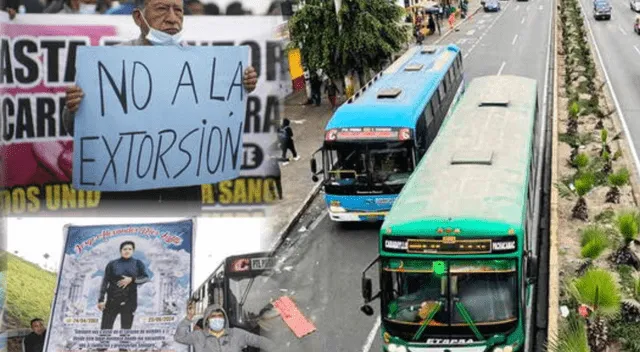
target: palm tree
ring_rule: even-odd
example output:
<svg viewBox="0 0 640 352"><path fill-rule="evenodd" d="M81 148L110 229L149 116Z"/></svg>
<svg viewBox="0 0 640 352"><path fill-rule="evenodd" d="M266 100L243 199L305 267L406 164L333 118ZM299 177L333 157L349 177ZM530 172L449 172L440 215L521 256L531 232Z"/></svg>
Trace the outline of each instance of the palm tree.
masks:
<svg viewBox="0 0 640 352"><path fill-rule="evenodd" d="M625 186L629 182L630 176L629 170L625 168L622 168L615 173L608 175L608 181L610 188L606 195L606 202L610 203L614 203L618 204L620 201L620 189L618 188Z"/></svg>
<svg viewBox="0 0 640 352"><path fill-rule="evenodd" d="M574 315L570 315L566 324L561 327L558 336L551 336L547 344L547 352L590 352L584 321Z"/></svg>
<svg viewBox="0 0 640 352"><path fill-rule="evenodd" d="M608 246L609 242L608 236L603 228L597 225L591 225L582 230L581 245L581 256L586 259L585 261L578 270L578 275L582 275L591 265L593 260L597 259Z"/></svg>
<svg viewBox="0 0 640 352"><path fill-rule="evenodd" d="M621 297L620 290L616 281L612 274L602 269L595 268L587 271L584 276L576 278L570 283L570 292L580 304L586 305L590 311L587 321L588 340L591 350L595 352L605 352L608 339L608 333L605 319L613 316L617 314L619 310L621 302Z"/></svg>
<svg viewBox="0 0 640 352"><path fill-rule="evenodd" d="M574 182L575 192L578 196L578 200L572 210L572 217L575 219L579 219L584 221L588 221L588 209L586 201L584 197L592 190L594 186L595 180L593 173L588 172L579 176Z"/></svg>
<svg viewBox="0 0 640 352"><path fill-rule="evenodd" d="M578 119L580 115L581 111L580 104L576 101L575 101L570 105L569 112L569 118L567 126L567 134L572 136L577 134L578 130Z"/></svg>
<svg viewBox="0 0 640 352"><path fill-rule="evenodd" d="M613 262L619 265L625 264L634 266L636 269L640 268L640 263L633 253L631 251L629 247L631 243L635 241L638 235L640 228L640 214L635 210L627 210L619 213L615 220L616 226L623 239L623 244L613 256Z"/></svg>

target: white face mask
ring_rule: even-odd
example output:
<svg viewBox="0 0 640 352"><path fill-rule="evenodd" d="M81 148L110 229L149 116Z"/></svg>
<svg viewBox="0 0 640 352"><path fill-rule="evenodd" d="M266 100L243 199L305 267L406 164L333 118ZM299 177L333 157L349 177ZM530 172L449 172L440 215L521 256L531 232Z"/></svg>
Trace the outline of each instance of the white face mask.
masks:
<svg viewBox="0 0 640 352"><path fill-rule="evenodd" d="M83 3L79 4L79 9L78 13L83 14L95 14L96 12L96 5L94 4L88 4Z"/></svg>
<svg viewBox="0 0 640 352"><path fill-rule="evenodd" d="M182 30L174 35L171 35L153 28L149 24L143 14L142 17L149 29L149 33L146 35L146 39L154 45L163 46L180 45L182 37L183 32Z"/></svg>

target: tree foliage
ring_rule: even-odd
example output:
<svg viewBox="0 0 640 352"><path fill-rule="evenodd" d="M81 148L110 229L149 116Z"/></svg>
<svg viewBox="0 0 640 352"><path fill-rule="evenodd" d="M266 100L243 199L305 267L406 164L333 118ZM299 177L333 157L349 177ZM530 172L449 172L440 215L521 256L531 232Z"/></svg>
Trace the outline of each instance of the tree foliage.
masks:
<svg viewBox="0 0 640 352"><path fill-rule="evenodd" d="M402 46L408 39L407 33L402 29L401 22L404 9L387 0L343 0L337 17L333 0L307 0L305 5L295 13L289 22L289 29L291 36L291 46L300 49L303 63L310 72L321 69L331 77L338 78L352 71L362 72L368 69L380 70L384 61L400 50Z"/></svg>

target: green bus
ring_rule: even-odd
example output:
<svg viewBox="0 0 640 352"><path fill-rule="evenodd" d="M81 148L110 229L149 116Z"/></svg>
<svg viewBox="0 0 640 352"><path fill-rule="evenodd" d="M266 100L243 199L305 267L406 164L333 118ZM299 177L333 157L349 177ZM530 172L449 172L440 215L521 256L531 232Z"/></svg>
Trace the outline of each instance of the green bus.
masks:
<svg viewBox="0 0 640 352"><path fill-rule="evenodd" d="M362 293L365 303L361 310L368 315L373 315L373 309L367 304L378 297L381 301L381 329L384 351L393 352L443 351L454 352L497 352L528 351L535 320L534 298L538 271L537 249L544 163L545 128L538 116L537 81L529 78L514 76L484 76L473 80L453 113L445 123L429 150L407 182L381 227L379 241L379 256L362 272ZM380 291L373 297L372 281L365 273L378 262Z"/></svg>

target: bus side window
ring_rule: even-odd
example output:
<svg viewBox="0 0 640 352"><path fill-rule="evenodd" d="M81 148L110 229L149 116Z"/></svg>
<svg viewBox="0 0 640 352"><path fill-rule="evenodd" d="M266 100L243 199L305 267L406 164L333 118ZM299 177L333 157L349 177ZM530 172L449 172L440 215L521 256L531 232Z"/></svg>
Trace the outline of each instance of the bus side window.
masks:
<svg viewBox="0 0 640 352"><path fill-rule="evenodd" d="M440 102L439 91L435 91L430 104L432 107L433 111L435 115L438 115L440 107Z"/></svg>
<svg viewBox="0 0 640 352"><path fill-rule="evenodd" d="M452 90L454 85L455 80L452 70L453 72L453 65L452 65L447 72L447 80L448 84L447 85L449 89L447 90Z"/></svg>
<svg viewBox="0 0 640 352"><path fill-rule="evenodd" d="M428 148L435 138L438 132L438 127L440 123L435 121L434 111L433 111L430 103L429 105L428 103L426 112L427 116L426 118L427 122L427 148Z"/></svg>
<svg viewBox="0 0 640 352"><path fill-rule="evenodd" d="M426 108L420 119L418 119L416 130L416 134L417 154L418 158L421 158L426 150L427 144L427 117L425 116ZM429 105L426 107L429 108Z"/></svg>
<svg viewBox="0 0 640 352"><path fill-rule="evenodd" d="M452 75L454 78L454 82L457 82L459 76L459 72L457 66L457 61L456 59L451 67Z"/></svg>
<svg viewBox="0 0 640 352"><path fill-rule="evenodd" d="M439 86L438 88L439 96L439 103L441 103L445 100L446 92L444 85L445 85L445 81L443 80Z"/></svg>

